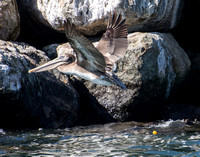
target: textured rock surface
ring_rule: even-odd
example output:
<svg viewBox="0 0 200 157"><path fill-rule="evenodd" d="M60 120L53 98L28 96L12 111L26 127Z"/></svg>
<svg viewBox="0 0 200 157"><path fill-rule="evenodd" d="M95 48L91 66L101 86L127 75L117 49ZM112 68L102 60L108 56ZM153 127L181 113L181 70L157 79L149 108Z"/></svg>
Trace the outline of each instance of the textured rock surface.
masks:
<svg viewBox="0 0 200 157"><path fill-rule="evenodd" d="M0 39L5 40L15 40L18 36L20 32L20 19L18 10L16 0L1 0L0 3Z"/></svg>
<svg viewBox="0 0 200 157"><path fill-rule="evenodd" d="M185 53L170 34L154 33L136 33L129 35L129 47L126 55L122 60L117 63L117 74L129 89L125 92L115 87L108 87L98 86L87 81L71 77L68 81L68 76L63 75L56 70L38 74L27 74L27 70L47 61L48 59L43 52L25 44L0 41L0 105L0 123L0 127L14 127L18 128L27 127L61 127L77 125L88 125L98 123L104 123L113 121L112 117L118 120L138 120L142 121L162 119L199 118L199 78L200 68L198 50L198 40L191 40L198 31L198 23L197 17L199 10L199 1L165 0L148 0L144 1L136 0L101 0L97 1L87 0L72 1L64 0L60 1L48 0L17 0L21 18L21 32L18 41L23 41L39 48L43 47L51 43L62 43L67 41L63 31L63 21L66 17L76 24L78 28L86 34L91 35L101 33L105 30L109 11L116 10L128 19L126 20L129 31L142 31L146 32L151 31L171 31L180 44L188 53L192 63L191 70L187 79L182 85L182 82L190 66L190 61ZM17 9L15 0L5 0L0 2L0 39L9 40L15 40L19 33L19 15ZM63 45L55 44L53 46L43 48L51 60L57 56L55 51L69 51L73 53L68 43ZM182 17L178 27L176 27L180 13ZM75 104L71 109L69 104ZM183 13L182 11L183 3L184 3ZM164 105L168 97L170 98Z"/></svg>
<svg viewBox="0 0 200 157"><path fill-rule="evenodd" d="M118 67L117 74L121 80L125 83L129 90L121 90L116 87L104 87L87 82L85 83L91 93L96 97L100 104L104 106L113 117L119 120L139 120L141 121L154 120L159 118L159 111L161 106L167 99L174 88L179 87L175 85L180 84L184 77L187 73L190 67L190 61L184 50L180 48L178 44L170 34L154 33L135 33L129 35L129 46L126 54L122 61L118 63Z"/></svg>
<svg viewBox="0 0 200 157"><path fill-rule="evenodd" d="M90 0L72 1L67 0L57 1L52 0L48 1L44 0L28 0L23 0L19 2L24 11L27 11L31 18L42 24L46 26L51 27L57 30L63 30L63 21L67 18L71 19L85 34L92 35L96 34L100 32L105 29L107 23L107 19L110 11L117 10L122 13L123 17L127 17L127 26L130 31L149 31L168 30L173 28L177 23L179 16L180 11L183 1L179 0L162 0L164 1L152 0L145 1L137 0L117 0L106 0L94 1Z"/></svg>
<svg viewBox="0 0 200 157"><path fill-rule="evenodd" d="M98 101L101 105L105 107L112 117L116 119L121 121L132 120L138 120L142 121L153 120L160 118L160 110L163 106L163 104L168 98L173 91L178 88L190 68L190 61L187 55L184 51L170 34L156 33L134 33L129 35L129 44L127 52L125 56L122 60L118 62L117 67L117 74L121 80L125 83L129 90L122 90L117 87L107 87L94 84L88 81L82 80L91 93ZM55 47L50 46L49 53L54 55L56 50L60 53L64 51L65 52L73 53L68 43L61 45L54 45Z"/></svg>
<svg viewBox="0 0 200 157"><path fill-rule="evenodd" d="M49 128L68 127L77 124L79 108L79 98L77 92L70 86L65 84L58 80L52 75L49 73L32 74L28 74L28 70L36 66L37 65L47 61L48 59L43 52L23 43L15 43L7 42L0 40L0 108L0 128L37 128L41 127L45 128Z"/></svg>

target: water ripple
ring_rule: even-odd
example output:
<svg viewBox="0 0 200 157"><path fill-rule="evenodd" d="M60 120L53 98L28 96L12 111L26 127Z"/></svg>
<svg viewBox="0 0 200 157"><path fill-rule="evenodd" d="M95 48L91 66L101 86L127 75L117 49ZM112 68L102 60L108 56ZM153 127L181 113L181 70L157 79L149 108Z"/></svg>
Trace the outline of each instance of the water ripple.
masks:
<svg viewBox="0 0 200 157"><path fill-rule="evenodd" d="M189 156L197 156L200 152L200 137L196 127L193 132L190 126L188 132L185 126L180 125L181 129L176 128L175 130L169 127L173 125L165 126L152 124L151 126L144 124L137 125L132 122L127 123L117 123L86 127L78 127L69 129L47 130L43 129L25 132L26 131L16 132L9 132L3 131L4 133L0 135L0 156L70 156L139 156L137 155L145 156L180 156L184 157ZM152 132L155 128L158 134L153 136Z"/></svg>

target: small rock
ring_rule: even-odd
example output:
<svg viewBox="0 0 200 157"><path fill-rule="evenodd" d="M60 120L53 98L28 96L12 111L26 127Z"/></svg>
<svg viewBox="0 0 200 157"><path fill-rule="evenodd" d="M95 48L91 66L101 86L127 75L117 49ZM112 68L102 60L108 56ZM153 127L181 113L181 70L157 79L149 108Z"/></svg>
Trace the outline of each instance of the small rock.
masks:
<svg viewBox="0 0 200 157"><path fill-rule="evenodd" d="M0 39L5 40L16 40L20 32L20 18L17 5L16 0L2 0L4 1L0 1Z"/></svg>

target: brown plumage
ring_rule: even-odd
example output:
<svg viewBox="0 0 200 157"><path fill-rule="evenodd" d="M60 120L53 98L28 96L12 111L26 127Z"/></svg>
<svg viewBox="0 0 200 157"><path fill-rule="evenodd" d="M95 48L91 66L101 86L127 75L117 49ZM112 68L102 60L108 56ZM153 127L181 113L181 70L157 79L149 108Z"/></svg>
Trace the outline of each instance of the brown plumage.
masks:
<svg viewBox="0 0 200 157"><path fill-rule="evenodd" d="M105 72L105 67L106 65L104 57L92 43L90 40L89 40L79 32L76 28L74 24L70 23L69 19L68 21L64 23L65 33L68 40L71 46L74 50L76 54L77 58L77 64L84 67L86 69L90 71L92 71L97 70L101 72Z"/></svg>
<svg viewBox="0 0 200 157"><path fill-rule="evenodd" d="M127 19L122 20L122 18L121 13L117 18L117 15L115 11L113 15L113 17L110 13L106 32L103 35L97 46L97 49L104 55L107 66L108 67L112 66L117 60L123 57L124 57L128 44L127 37L128 33L127 28L125 24L125 20Z"/></svg>
<svg viewBox="0 0 200 157"><path fill-rule="evenodd" d="M127 38L128 32L125 23L125 18L123 21L121 14L118 17L115 11L112 16L110 13L106 32L103 35L96 48L90 41L76 29L75 25L70 22L69 20L65 21L64 25L66 36L71 46L74 50L76 54L76 61L74 56L70 55L66 53L67 54L59 54L57 58L45 64L35 68L28 72L40 72L52 69L56 67L62 72L68 74L76 75L88 80L97 84L108 85L108 86L113 84L118 86L124 89L126 88L122 82L112 73L110 71L112 66L116 61L124 56L127 48Z"/></svg>

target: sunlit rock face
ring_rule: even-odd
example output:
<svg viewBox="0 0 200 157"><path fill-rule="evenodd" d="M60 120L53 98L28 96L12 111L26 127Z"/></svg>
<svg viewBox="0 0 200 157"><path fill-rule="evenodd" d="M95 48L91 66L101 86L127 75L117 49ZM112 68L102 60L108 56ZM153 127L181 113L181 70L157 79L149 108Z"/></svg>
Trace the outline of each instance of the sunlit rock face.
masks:
<svg viewBox="0 0 200 157"><path fill-rule="evenodd" d="M33 74L29 74L28 71L32 68L49 60L42 51L35 49L35 48L24 43L16 43L8 42L0 40L0 126L3 128L48 128L56 128L73 126L77 124L78 115L79 107L79 97L77 93L74 88L56 79L56 77L47 72L48 73ZM67 80L64 81L67 83Z"/></svg>
<svg viewBox="0 0 200 157"><path fill-rule="evenodd" d="M56 30L63 31L63 24L64 20L69 19L78 26L81 31L88 35L94 35L104 30L105 30L109 13L115 10L122 13L122 17L126 17L127 21L126 20L129 31L148 31L169 30L175 27L179 18L180 11L183 1L179 0L165 0L161 1L157 0L150 1L132 0L97 0L99 1L87 0L76 1L70 0L63 0L59 1L51 0L48 1L44 0L23 0L19 2L21 7L23 8L23 11L28 13L32 19L44 25L52 28Z"/></svg>
<svg viewBox="0 0 200 157"><path fill-rule="evenodd" d="M0 39L5 40L15 40L18 36L20 32L20 19L18 10L16 0L1 0L0 3Z"/></svg>
<svg viewBox="0 0 200 157"><path fill-rule="evenodd" d="M134 33L129 35L129 45L125 56L122 60L118 62L117 67L117 76L124 82L128 89L126 90L122 90L117 87L104 87L99 85L95 85L87 81L85 84L91 93L96 97L100 104L104 106L113 117L119 120L134 120L143 121L154 120L159 118L159 110L170 95L178 86L182 81L186 75L189 70L190 66L190 61L187 55L184 51L178 44L175 40L172 35L168 34L158 33Z"/></svg>
<svg viewBox="0 0 200 157"><path fill-rule="evenodd" d="M97 85L89 81L86 81L75 76L75 77L83 82L89 91L108 112L114 119L121 121L133 120L142 121L148 121L155 120L160 118L160 111L166 101L175 90L178 90L179 86L185 78L190 68L190 61L187 55L181 47L180 47L171 34L161 33L136 33L129 34L128 39L129 43L127 51L124 58L118 61L117 65L116 74L128 88L127 90L122 90L115 86L108 87L106 86ZM73 53L72 49L68 43L61 45L54 45L44 48L47 50L47 54L58 53ZM78 93L81 93L81 86ZM98 43L94 43L95 46ZM75 88L78 90L78 86Z"/></svg>

